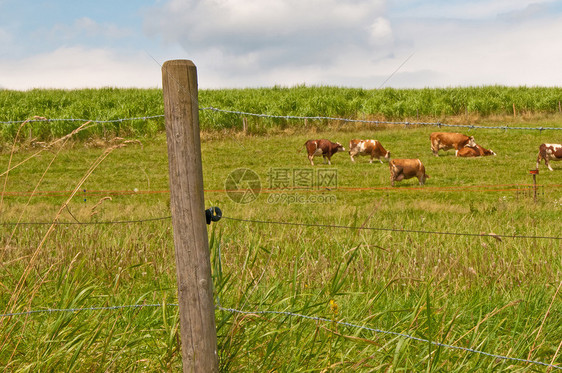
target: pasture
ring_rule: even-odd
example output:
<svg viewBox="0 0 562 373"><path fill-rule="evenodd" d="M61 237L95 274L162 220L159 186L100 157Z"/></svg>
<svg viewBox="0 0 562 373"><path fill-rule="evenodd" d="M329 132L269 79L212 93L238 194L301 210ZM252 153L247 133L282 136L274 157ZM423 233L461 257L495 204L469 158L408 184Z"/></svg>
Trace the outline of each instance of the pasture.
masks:
<svg viewBox="0 0 562 373"><path fill-rule="evenodd" d="M515 358L560 365L561 311L559 288L562 272L561 239L536 237L561 237L562 163L553 161L553 173L540 165L538 197L535 203L530 187L539 145L543 142L562 142L559 131L530 131L487 129L461 129L498 156L462 160L451 151L432 156L428 135L438 128L418 126L381 126L332 122L282 127L274 131L207 130L201 134L206 207L220 206L225 218L209 227L215 298L220 362L222 371L465 371L469 370L546 371L544 366L438 346L434 342ZM47 309L74 309L144 304L148 307L37 313L1 318L0 364L10 371L178 371L181 367L176 300L175 263L170 219L165 135L156 130L147 135L116 139L100 136L73 141L45 150L0 178L4 186L0 206L2 266L0 303L5 313ZM350 138L377 138L395 158L421 158L430 177L423 188L413 178L390 187L388 162L369 164L367 157L357 157L353 164L346 152L333 155L331 167L315 157L315 167L309 165L304 147L305 140L322 138L341 142L347 149ZM255 199L243 204L234 202L224 185L232 171L243 168L254 171L263 187ZM29 143L0 152L1 171L26 159L40 149ZM562 121L556 115L540 125L562 127ZM49 226L55 217L68 225ZM321 178L320 174L336 176L338 180ZM291 314L305 315L322 319L306 319ZM253 129L262 128L256 118Z"/></svg>

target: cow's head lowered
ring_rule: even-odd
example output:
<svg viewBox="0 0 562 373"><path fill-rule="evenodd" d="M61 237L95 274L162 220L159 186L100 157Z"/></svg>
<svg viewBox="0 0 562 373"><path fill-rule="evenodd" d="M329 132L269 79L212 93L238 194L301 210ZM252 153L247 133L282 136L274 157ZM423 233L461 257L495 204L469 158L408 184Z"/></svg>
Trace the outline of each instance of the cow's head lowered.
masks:
<svg viewBox="0 0 562 373"><path fill-rule="evenodd" d="M335 151L334 149L333 153L345 151L345 149L343 145L341 143L337 142L332 144L336 145L335 146Z"/></svg>
<svg viewBox="0 0 562 373"><path fill-rule="evenodd" d="M308 153L308 157L311 165L314 165L313 161L314 155L322 155L325 161L329 164L331 164L331 159L332 155L338 152L345 151L345 149L341 143L336 142L332 142L326 139L322 139L318 140L308 140L305 144Z"/></svg>
<svg viewBox="0 0 562 373"><path fill-rule="evenodd" d="M479 146L479 148L483 148L481 150L482 156L495 156L497 155L494 151L490 149L486 149Z"/></svg>

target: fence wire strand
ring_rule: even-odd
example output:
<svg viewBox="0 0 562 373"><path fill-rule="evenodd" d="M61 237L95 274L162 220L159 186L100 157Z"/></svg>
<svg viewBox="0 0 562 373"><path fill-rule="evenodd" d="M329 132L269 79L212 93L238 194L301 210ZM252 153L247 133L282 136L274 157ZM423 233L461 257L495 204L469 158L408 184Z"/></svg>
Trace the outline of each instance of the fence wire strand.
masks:
<svg viewBox="0 0 562 373"><path fill-rule="evenodd" d="M93 307L76 308L60 309L42 309L19 312L0 314L0 318L20 316L25 316L44 313L56 313L69 312L76 313L74 312L93 311L102 311L115 310L136 308L140 308L161 307L165 304L135 304L133 305L109 306L101 307L103 306ZM178 306L178 304L166 304L166 306Z"/></svg>
<svg viewBox="0 0 562 373"><path fill-rule="evenodd" d="M42 122L90 122L98 124L116 123L128 121L146 120L159 118L163 118L165 116L162 114L160 115L138 117L122 118L110 120L94 120L74 118L56 118L48 119L50 118L42 119L33 119L28 121L29 123ZM0 124L16 124L23 123L25 120L19 120L15 121L0 121Z"/></svg>
<svg viewBox="0 0 562 373"><path fill-rule="evenodd" d="M562 367L544 362L489 353L487 352L466 347L451 345L433 341L407 334L369 327L342 321L336 321L322 317L306 315L288 311L274 311L270 310L262 311L247 311L216 306L215 309L225 312L242 314L247 315L269 315L293 317L325 323L332 323L354 329L370 331L370 332L404 338L424 343L429 343L435 346L455 350L463 351L502 360L531 364L562 370ZM152 308L168 306L173 307L178 307L178 304L171 303L169 304L139 304L115 306L75 308L63 309L43 309L12 313L0 314L0 318L35 315L45 313L55 313L66 312L75 313L87 311L105 311L129 309Z"/></svg>
<svg viewBox="0 0 562 373"><path fill-rule="evenodd" d="M384 121L361 119L353 119L340 117L318 116L275 115L260 113L253 113L235 110L229 110L211 107L200 107L199 111L209 111L242 116L249 116L263 118L293 120L327 120L348 123L362 123L380 125L389 124L393 125L418 126L430 126L458 128L481 129L518 130L537 130L541 132L547 130L562 130L562 128L554 127L516 127L504 125L502 126L487 126L463 124L449 124L438 122L429 122L417 121L413 122L405 121ZM118 123L128 121L147 120L151 119L164 118L164 114L156 115L108 120L92 120L72 118L60 118L41 120L30 120L29 123L38 122L85 121L90 121L97 124ZM22 120L16 120L12 121L0 121L0 124L19 124L25 122Z"/></svg>
<svg viewBox="0 0 562 373"><path fill-rule="evenodd" d="M228 220L256 224L261 224L282 225L321 228L380 231L404 233L417 233L422 234L445 235L475 237L489 237L499 239L509 238L514 239L541 239L562 240L562 237L558 236L519 235L513 235L490 233L470 233L442 231L418 230L398 228L370 227L327 224L316 224L280 221L260 220L237 218L222 215L222 218ZM35 222L31 221L25 222L0 222L0 225L8 226L19 225L25 226L42 225L100 225L123 224L130 224L168 220L173 218L169 215L167 216L143 219L131 220L104 221L90 222L80 222L76 221L72 222Z"/></svg>
<svg viewBox="0 0 562 373"><path fill-rule="evenodd" d="M492 233L467 233L457 232L439 231L417 230L393 228L353 226L340 225L320 224L316 224L289 222L258 220L246 219L225 216L221 217L228 220L241 222L262 224L283 225L323 228L346 229L368 230L410 233L432 234L439 235L453 235L458 236L481 237L506 238L521 239L546 239L561 240L562 237L552 236L513 235L498 234Z"/></svg>
<svg viewBox="0 0 562 373"><path fill-rule="evenodd" d="M265 118L293 120L329 120L334 121L355 123L380 124L413 125L462 128L479 129L490 129L513 130L538 130L542 132L544 130L562 130L562 128L552 127L510 127L506 125L502 126L482 126L474 125L452 124L447 124L439 122L427 122L391 121L384 121L360 119L351 119L338 117L318 116L302 116L280 115L274 115L254 113L240 111L219 109L212 107L205 107L198 110L207 110L224 113Z"/></svg>
<svg viewBox="0 0 562 373"><path fill-rule="evenodd" d="M17 225L27 226L38 225L94 225L100 225L123 224L131 224L149 222L155 221L159 221L171 219L171 216L165 216L163 217L159 217L143 219L133 220L102 221L92 222L81 222L77 221L71 222L59 222L61 221L42 222L36 221L38 222L29 221L31 222L1 222L0 225L10 226Z"/></svg>
<svg viewBox="0 0 562 373"><path fill-rule="evenodd" d="M220 310L233 313L238 313L246 315L270 314L277 315L302 318L319 322L333 323L350 328L371 331L371 332L401 337L420 342L429 343L435 346L469 352L499 359L534 364L552 368L562 370L562 367L542 362L493 354L482 351L464 347L445 344L417 337L411 335L374 328L367 327L341 321L336 321L329 319L320 317L304 315L292 312L284 311L243 311L231 308L218 307Z"/></svg>

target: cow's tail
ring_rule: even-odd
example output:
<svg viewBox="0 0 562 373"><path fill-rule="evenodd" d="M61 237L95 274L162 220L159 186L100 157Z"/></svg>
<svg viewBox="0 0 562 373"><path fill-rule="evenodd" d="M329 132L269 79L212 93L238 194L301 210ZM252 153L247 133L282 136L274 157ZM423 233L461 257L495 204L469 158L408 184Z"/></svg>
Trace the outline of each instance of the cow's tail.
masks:
<svg viewBox="0 0 562 373"><path fill-rule="evenodd" d="M429 177L431 176L427 175L425 167L421 161L420 159L417 159L419 163L420 168L424 175L424 178L431 178Z"/></svg>
<svg viewBox="0 0 562 373"><path fill-rule="evenodd" d="M542 151L542 149L540 149L537 157L536 165L536 169L538 170L540 163L540 162L543 158Z"/></svg>

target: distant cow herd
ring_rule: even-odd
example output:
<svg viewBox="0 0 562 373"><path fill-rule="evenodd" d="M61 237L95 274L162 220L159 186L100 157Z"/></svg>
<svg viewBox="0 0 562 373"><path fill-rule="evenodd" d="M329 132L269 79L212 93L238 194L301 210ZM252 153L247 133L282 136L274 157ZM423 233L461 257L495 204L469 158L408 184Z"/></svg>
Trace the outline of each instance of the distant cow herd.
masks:
<svg viewBox="0 0 562 373"><path fill-rule="evenodd" d="M425 168L420 159L390 159L390 152L386 150L378 140L367 139L367 140L352 139L349 144L349 154L352 162L356 162L354 157L358 155L370 156L370 164L376 158L382 164L382 157L389 161L391 185L396 181L417 177L420 185L424 185L426 179L430 177L425 172ZM437 151L455 149L455 157L476 157L496 155L492 150L484 148L475 142L474 137L459 133L443 132L434 132L430 134L431 149L434 155L439 156ZM335 153L345 151L344 146L340 143L324 139L318 140L308 140L305 144L310 164L314 166L313 157L322 155L325 162L331 165L331 158ZM562 160L562 144L541 144L536 164L537 170L541 160L545 160L545 164L551 172L554 171L548 161Z"/></svg>

